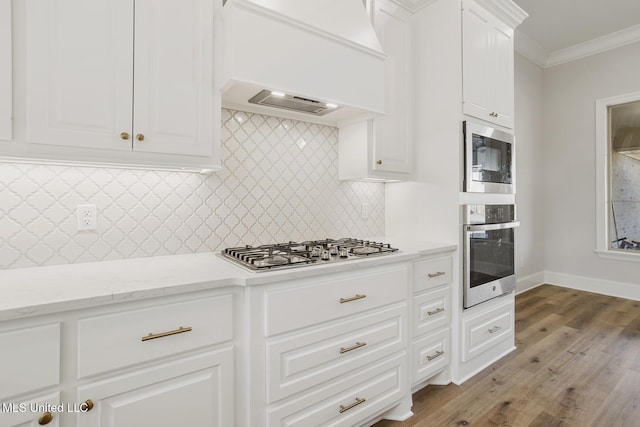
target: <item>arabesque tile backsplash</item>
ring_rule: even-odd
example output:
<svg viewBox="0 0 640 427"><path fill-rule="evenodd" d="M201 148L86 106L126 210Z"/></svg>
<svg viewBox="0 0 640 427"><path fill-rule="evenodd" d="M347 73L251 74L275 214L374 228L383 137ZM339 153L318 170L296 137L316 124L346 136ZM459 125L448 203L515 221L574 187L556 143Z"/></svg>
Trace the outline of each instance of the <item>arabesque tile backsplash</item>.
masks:
<svg viewBox="0 0 640 427"><path fill-rule="evenodd" d="M222 162L224 170L209 176L191 173L8 163L0 163L0 269L220 250L224 247L280 241L354 236L363 237L384 234L384 184L337 181L338 128L230 110L222 110ZM85 203L97 205L98 227L96 231L76 231L76 205ZM361 218L361 203L369 203L369 218Z"/></svg>

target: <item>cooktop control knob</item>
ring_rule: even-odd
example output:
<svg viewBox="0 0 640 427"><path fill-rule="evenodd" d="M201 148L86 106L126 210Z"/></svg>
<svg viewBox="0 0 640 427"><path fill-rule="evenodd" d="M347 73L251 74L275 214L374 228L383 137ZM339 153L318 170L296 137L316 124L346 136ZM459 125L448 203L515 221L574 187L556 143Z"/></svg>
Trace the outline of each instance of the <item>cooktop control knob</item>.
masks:
<svg viewBox="0 0 640 427"><path fill-rule="evenodd" d="M338 247L334 245L333 245L329 247L329 252L331 256L337 256L338 254Z"/></svg>
<svg viewBox="0 0 640 427"><path fill-rule="evenodd" d="M329 251L325 250L324 250L321 255L321 259L324 260L328 260L330 259L330 255Z"/></svg>
<svg viewBox="0 0 640 427"><path fill-rule="evenodd" d="M348 251L346 247L341 247L339 251L339 254L340 258L348 258Z"/></svg>

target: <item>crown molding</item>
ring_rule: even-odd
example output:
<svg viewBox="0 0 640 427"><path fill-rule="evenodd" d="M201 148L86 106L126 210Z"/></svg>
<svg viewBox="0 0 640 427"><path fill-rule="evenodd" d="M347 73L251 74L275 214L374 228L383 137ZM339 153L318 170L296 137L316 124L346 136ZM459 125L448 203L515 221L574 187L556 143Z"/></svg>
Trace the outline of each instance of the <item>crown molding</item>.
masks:
<svg viewBox="0 0 640 427"><path fill-rule="evenodd" d="M394 3L404 8L410 12L415 13L433 3L438 0L390 0Z"/></svg>
<svg viewBox="0 0 640 427"><path fill-rule="evenodd" d="M640 25L636 25L592 40L563 49L551 52L547 62L547 67L550 67L579 59L640 41Z"/></svg>
<svg viewBox="0 0 640 427"><path fill-rule="evenodd" d="M617 48L632 43L640 42L640 25L636 25L595 39L562 49L550 52L525 34L516 29L515 46L515 50L522 55L544 69L583 58Z"/></svg>
<svg viewBox="0 0 640 427"><path fill-rule="evenodd" d="M550 52L536 41L518 29L515 29L515 39L514 43L515 47L515 51L522 55L537 65L542 68L547 68Z"/></svg>
<svg viewBox="0 0 640 427"><path fill-rule="evenodd" d="M516 27L524 21L528 17L527 13L511 0L476 0L477 3L486 9L499 19L512 28Z"/></svg>

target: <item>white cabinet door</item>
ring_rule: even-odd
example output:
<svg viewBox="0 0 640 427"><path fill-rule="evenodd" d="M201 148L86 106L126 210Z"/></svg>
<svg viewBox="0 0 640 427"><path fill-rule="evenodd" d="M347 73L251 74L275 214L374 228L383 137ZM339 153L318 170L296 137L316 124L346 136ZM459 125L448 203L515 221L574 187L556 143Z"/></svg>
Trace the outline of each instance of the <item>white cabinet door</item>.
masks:
<svg viewBox="0 0 640 427"><path fill-rule="evenodd" d="M213 132L212 81L213 51L212 41L213 2L209 0L136 0L135 7L134 150L159 153L198 155L211 155Z"/></svg>
<svg viewBox="0 0 640 427"><path fill-rule="evenodd" d="M492 119L495 123L508 128L513 128L514 122L514 49L513 30L505 25L498 23L494 23L491 33L492 37L492 51L494 63L490 69L492 74L493 88L493 111L497 116Z"/></svg>
<svg viewBox="0 0 640 427"><path fill-rule="evenodd" d="M133 1L127 0L29 0L27 4L27 141L32 143L118 150L131 150L131 139L122 139L120 133L132 133L132 106L131 102L133 63Z"/></svg>
<svg viewBox="0 0 640 427"><path fill-rule="evenodd" d="M474 4L465 2L465 8L463 12L463 25L462 29L463 43L463 113L490 121L490 94L492 89L489 84L490 74L489 66L490 62L489 57L491 32L488 13Z"/></svg>
<svg viewBox="0 0 640 427"><path fill-rule="evenodd" d="M482 8L471 1L465 1L463 12L463 113L509 128L513 128L514 112L514 53L513 29L502 23Z"/></svg>
<svg viewBox="0 0 640 427"><path fill-rule="evenodd" d="M341 126L339 130L339 180L406 180L411 177L412 163L411 109L411 45L410 14L404 9L388 0L377 0L373 12L374 26L380 42L387 57L385 61L385 116L360 122L351 123Z"/></svg>
<svg viewBox="0 0 640 427"><path fill-rule="evenodd" d="M374 119L374 132L372 158L373 162L372 166L375 171L411 173L410 140L409 130L410 122L410 113L409 109L410 95L410 53L411 45L409 16L391 2L377 1L374 17L375 29L384 51L387 55L385 62L385 102L386 116Z"/></svg>
<svg viewBox="0 0 640 427"><path fill-rule="evenodd" d="M51 393L34 398L18 399L4 399L0 404L0 426L7 427L37 427L41 425L46 425L49 427L58 427L60 424L60 393L56 391ZM63 404L62 411L67 410L67 405Z"/></svg>
<svg viewBox="0 0 640 427"><path fill-rule="evenodd" d="M90 411L77 414L77 427L138 427L143 426L166 427L186 426L195 427L225 427L234 425L233 348L228 348L137 371L79 387L77 397L78 403L92 400L93 406Z"/></svg>

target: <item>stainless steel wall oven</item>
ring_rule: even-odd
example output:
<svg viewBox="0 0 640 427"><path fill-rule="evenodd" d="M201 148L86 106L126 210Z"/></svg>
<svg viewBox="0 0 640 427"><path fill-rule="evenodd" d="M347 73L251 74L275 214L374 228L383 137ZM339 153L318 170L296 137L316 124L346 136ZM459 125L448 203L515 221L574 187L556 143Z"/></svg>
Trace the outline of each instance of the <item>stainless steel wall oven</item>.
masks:
<svg viewBox="0 0 640 427"><path fill-rule="evenodd" d="M463 252L464 259L463 266L464 281L463 303L465 309L488 300L513 291L516 285L515 266L515 248L514 229L519 226L515 213L515 205L509 204L494 205L464 205L463 226L464 243Z"/></svg>
<svg viewBox="0 0 640 427"><path fill-rule="evenodd" d="M515 193L515 158L514 135L486 126L466 121L463 124L465 158L464 191L469 192L494 193Z"/></svg>

